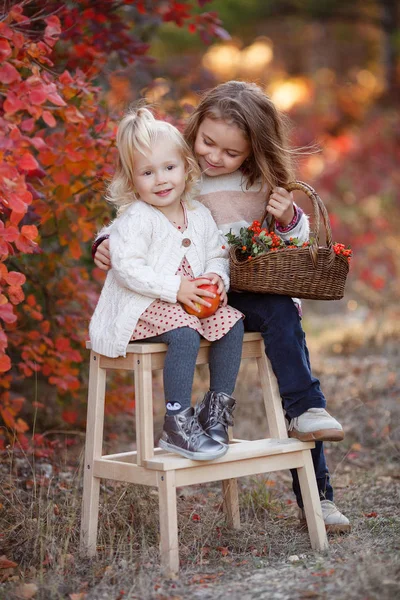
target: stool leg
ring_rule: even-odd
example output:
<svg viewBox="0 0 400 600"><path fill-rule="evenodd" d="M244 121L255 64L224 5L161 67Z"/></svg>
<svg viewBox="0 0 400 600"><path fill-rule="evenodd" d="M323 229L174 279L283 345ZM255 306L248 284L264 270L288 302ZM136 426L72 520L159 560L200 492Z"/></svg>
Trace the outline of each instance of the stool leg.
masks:
<svg viewBox="0 0 400 600"><path fill-rule="evenodd" d="M100 355L91 351L90 362L90 369L88 391L88 406L86 432L83 490L81 527L81 551L88 556L95 556L96 548L99 502L100 478L93 476L93 466L94 460L102 456L102 441L103 435L106 371L100 368Z"/></svg>
<svg viewBox="0 0 400 600"><path fill-rule="evenodd" d="M137 462L137 466L142 466L145 460L153 458L154 454L153 410L152 383L152 373L151 356L146 354L142 355L134 355L135 373L135 399L136 421Z"/></svg>
<svg viewBox="0 0 400 600"><path fill-rule="evenodd" d="M302 454L304 462L304 466L297 469L306 518L312 549L321 550L328 548L328 543L325 526L322 515L321 505L310 450L303 450Z"/></svg>
<svg viewBox="0 0 400 600"><path fill-rule="evenodd" d="M223 502L223 506L224 512L226 516L227 524L231 527L235 529L240 529L240 518L239 503L238 490L237 479L233 478L235 479L222 480Z"/></svg>
<svg viewBox="0 0 400 600"><path fill-rule="evenodd" d="M288 437L285 419L283 414L282 401L280 396L276 378L272 370L271 364L266 356L263 346L263 342L260 341L262 353L260 358L257 358L257 362L262 390L268 425L270 437L281 439L287 439Z"/></svg>
<svg viewBox="0 0 400 600"><path fill-rule="evenodd" d="M167 575L177 573L179 569L178 529L177 518L175 471L165 471L159 473L158 479L159 501L160 539L160 558L162 569Z"/></svg>

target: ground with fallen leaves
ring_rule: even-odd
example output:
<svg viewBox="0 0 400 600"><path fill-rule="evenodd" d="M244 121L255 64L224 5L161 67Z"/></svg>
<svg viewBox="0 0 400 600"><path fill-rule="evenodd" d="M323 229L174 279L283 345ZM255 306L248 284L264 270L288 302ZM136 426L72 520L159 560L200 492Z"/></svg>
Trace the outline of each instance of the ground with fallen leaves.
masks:
<svg viewBox="0 0 400 600"><path fill-rule="evenodd" d="M392 600L400 595L400 452L400 334L398 313L392 311L379 320L362 311L348 320L322 314L306 322L314 372L320 378L332 412L341 420L347 436L341 444L328 444L326 449L338 507L351 519L352 529L350 535L330 537L330 548L321 554L310 549L307 532L299 524L291 490L290 473L282 472L240 480L242 530L234 532L225 526L219 485L213 484L179 489L179 504L181 572L177 579L164 579L158 568L158 494L150 488L116 485L106 481L102 487L98 555L95 560L80 559L78 553L81 482L79 462L83 437L79 432L63 441L53 458L32 458L15 449L3 455L0 476L0 599L123 600L127 599L178 600L185 598L204 600L261 600L334 599L353 600ZM254 366L249 362L242 367L236 394L238 401L235 435L252 439L262 437L266 431L261 398ZM105 425L110 447L120 448L128 445L133 419L113 418ZM155 423L159 432L162 416Z"/></svg>

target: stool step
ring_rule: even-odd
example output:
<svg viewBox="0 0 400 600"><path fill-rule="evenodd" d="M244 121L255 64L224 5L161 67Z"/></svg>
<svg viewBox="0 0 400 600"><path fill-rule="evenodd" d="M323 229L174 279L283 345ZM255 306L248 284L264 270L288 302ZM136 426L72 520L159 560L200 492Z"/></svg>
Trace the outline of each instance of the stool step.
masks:
<svg viewBox="0 0 400 600"><path fill-rule="evenodd" d="M146 468L160 471L164 471L194 468L204 465L227 463L243 460L289 453L310 449L315 446L314 442L303 442L292 438L283 440L270 438L251 441L234 442L230 444L228 452L221 458L211 461L194 461L172 453L162 454L158 454L151 459L145 461Z"/></svg>

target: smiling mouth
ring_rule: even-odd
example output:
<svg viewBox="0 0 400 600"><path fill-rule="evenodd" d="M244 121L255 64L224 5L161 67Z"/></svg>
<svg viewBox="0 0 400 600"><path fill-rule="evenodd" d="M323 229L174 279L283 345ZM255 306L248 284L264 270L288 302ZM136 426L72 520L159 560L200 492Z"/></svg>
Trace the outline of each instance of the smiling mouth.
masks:
<svg viewBox="0 0 400 600"><path fill-rule="evenodd" d="M162 197L167 195L172 191L172 187L171 189L168 189L157 192L155 192L155 194Z"/></svg>
<svg viewBox="0 0 400 600"><path fill-rule="evenodd" d="M221 168L222 165L215 165L211 163L206 159L204 158L205 161L207 165L211 168Z"/></svg>

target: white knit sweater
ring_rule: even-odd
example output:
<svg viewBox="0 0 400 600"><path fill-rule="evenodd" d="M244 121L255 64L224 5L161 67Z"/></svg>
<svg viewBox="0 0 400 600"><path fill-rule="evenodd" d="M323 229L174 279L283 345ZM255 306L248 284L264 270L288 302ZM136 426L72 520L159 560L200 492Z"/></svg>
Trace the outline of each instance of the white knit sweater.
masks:
<svg viewBox="0 0 400 600"><path fill-rule="evenodd" d="M89 332L93 350L109 357L125 356L127 346L140 316L156 298L172 303L176 302L181 279L176 273L182 260L186 256L195 277L208 272L217 273L223 280L227 290L229 286L229 263L227 250L222 248L225 240L219 231L208 209L196 201L192 201L191 207L187 211L187 229L182 233L173 226L161 211L141 201L136 201L109 227L111 260L112 267L109 271L97 305L89 326Z"/></svg>

